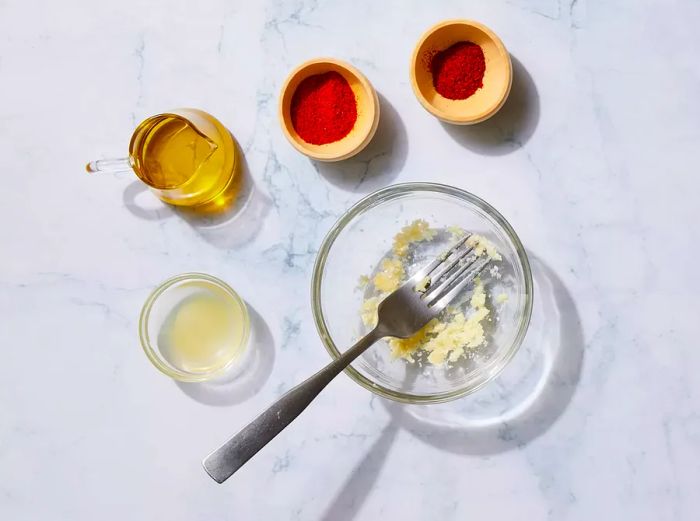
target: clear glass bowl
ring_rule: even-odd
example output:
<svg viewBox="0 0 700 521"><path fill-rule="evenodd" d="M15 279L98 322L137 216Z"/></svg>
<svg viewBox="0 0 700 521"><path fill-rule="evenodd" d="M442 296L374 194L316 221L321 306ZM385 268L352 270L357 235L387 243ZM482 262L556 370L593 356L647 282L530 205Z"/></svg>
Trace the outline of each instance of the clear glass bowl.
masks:
<svg viewBox="0 0 700 521"><path fill-rule="evenodd" d="M144 304L139 321L139 337L145 353L154 366L169 377L186 382L201 382L213 379L226 373L245 352L250 332L250 321L246 305L234 290L224 282L212 276L200 273L185 273L166 280L153 291ZM225 324L222 331L217 331L216 342L205 342L198 336L192 336L192 321L196 320L202 328L201 321L209 313L218 315L218 325ZM177 335L186 335L185 341L173 337L173 331L178 331ZM198 310L191 306L200 306Z"/></svg>
<svg viewBox="0 0 700 521"><path fill-rule="evenodd" d="M394 236L401 228L417 219L424 219L434 228L442 230L455 226L483 236L492 241L503 258L499 264L500 278L492 277L486 282L490 295L507 295L507 301L501 304L491 301L492 320L487 327L487 342L474 359L463 357L453 364L444 367L393 358L386 341L379 341L354 362L346 371L353 380L380 396L407 403L432 403L448 401L475 391L492 379L503 369L519 348L528 327L532 309L532 276L526 252L512 227L492 206L470 193L450 186L428 183L409 183L391 186L371 194L352 207L333 227L323 241L314 268L312 284L312 305L315 322L323 343L332 357L336 358L367 331L360 318L360 311L367 290L358 290L358 281L362 275L371 276L377 265L391 250ZM407 267L408 273L443 251L448 244L449 233L443 233L415 253L412 264Z"/></svg>

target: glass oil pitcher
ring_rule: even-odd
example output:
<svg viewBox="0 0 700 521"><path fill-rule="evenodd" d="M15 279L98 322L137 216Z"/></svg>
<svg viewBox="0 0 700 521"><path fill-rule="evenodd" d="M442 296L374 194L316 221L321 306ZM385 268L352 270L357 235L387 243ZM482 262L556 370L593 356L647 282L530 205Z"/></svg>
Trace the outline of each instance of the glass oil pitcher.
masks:
<svg viewBox="0 0 700 521"><path fill-rule="evenodd" d="M92 161L86 166L88 173L132 171L164 202L179 206L196 207L202 205L224 206L231 200L229 196L239 165L238 149L230 132L216 119L204 111L189 108L179 109L149 117L138 126L131 137L128 157L120 159L107 159Z"/></svg>

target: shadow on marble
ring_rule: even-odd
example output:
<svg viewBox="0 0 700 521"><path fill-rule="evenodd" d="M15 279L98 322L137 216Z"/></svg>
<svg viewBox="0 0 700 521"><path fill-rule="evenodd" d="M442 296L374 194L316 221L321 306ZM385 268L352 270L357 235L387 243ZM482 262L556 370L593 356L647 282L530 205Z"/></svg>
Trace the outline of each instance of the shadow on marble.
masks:
<svg viewBox="0 0 700 521"><path fill-rule="evenodd" d="M275 355L274 341L269 328L262 317L251 305L247 303L251 324L251 334L247 353L241 363L237 365L225 375L215 381L196 383L174 382L182 391L191 398L203 404L217 406L227 406L244 402L259 392L271 374L274 363Z"/></svg>
<svg viewBox="0 0 700 521"><path fill-rule="evenodd" d="M493 117L479 124L467 126L462 126L442 123L443 127L452 138L464 147L475 152L486 155L505 155L521 147L529 140L538 124L540 116L540 100L534 81L520 61L511 55L513 70L513 80L510 94L504 105Z"/></svg>
<svg viewBox="0 0 700 521"><path fill-rule="evenodd" d="M584 340L580 319L574 300L558 276L542 261L530 253L535 287L535 303L530 328L522 346L507 368L493 381L474 394L453 402L425 406L411 405L393 411L395 420L405 429L423 441L443 450L459 454L488 455L523 447L547 431L565 411L577 388L583 364Z"/></svg>
<svg viewBox="0 0 700 521"><path fill-rule="evenodd" d="M228 190L217 199L220 203L201 206L195 209L167 205L153 195L145 184L137 180L127 186L123 194L124 206L135 216L144 220L155 221L163 220L177 215L185 221L210 244L222 249L240 247L252 241L260 231L271 207L271 200L257 186L249 170L245 156L241 153L241 171ZM148 194L143 198L141 194Z"/></svg>
<svg viewBox="0 0 700 521"><path fill-rule="evenodd" d="M268 196L258 188L249 170L245 156L241 153L241 171L231 188L223 195L222 202L218 207L214 205L201 207L196 210L184 208L176 208L175 212L180 216L200 235L209 243L221 249L229 249L243 246L251 242L261 230L272 204Z"/></svg>
<svg viewBox="0 0 700 521"><path fill-rule="evenodd" d="M172 207L164 203L151 193L149 187L137 178L124 189L122 196L124 207L135 216L141 219L151 221L161 221L172 217L175 213Z"/></svg>
<svg viewBox="0 0 700 521"><path fill-rule="evenodd" d="M348 478L321 517L322 521L350 521L355 519L364 502L365 502L377 480L389 452L399 430L399 423L393 419L383 430L378 438L362 459L351 472ZM398 404L389 404L388 407L398 407Z"/></svg>
<svg viewBox="0 0 700 521"><path fill-rule="evenodd" d="M378 94L380 103L380 120L375 136L365 149L356 156L347 160L330 163L311 160L315 169L330 183L344 190L355 193L369 193L392 183L405 164L408 148L408 141L406 129L397 111L386 99L383 95Z"/></svg>

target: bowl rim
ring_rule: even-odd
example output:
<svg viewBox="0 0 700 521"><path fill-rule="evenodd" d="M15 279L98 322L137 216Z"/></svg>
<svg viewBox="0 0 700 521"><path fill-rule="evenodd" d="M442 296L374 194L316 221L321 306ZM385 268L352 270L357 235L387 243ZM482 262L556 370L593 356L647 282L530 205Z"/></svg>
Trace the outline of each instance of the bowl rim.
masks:
<svg viewBox="0 0 700 521"><path fill-rule="evenodd" d="M240 357L234 357L222 367L214 371L199 374L182 371L164 363L151 344L148 332L148 326L151 310L161 295L176 284L187 281L204 281L212 283L226 292L240 308L243 315L243 332L241 340L244 351L248 346L250 331L250 320L248 310L244 300L229 285L219 278L201 272L188 272L170 277L158 285L149 295L144 303L140 314L138 327L140 343L147 357L154 366L165 375L182 382L202 382L210 380L225 373Z"/></svg>
<svg viewBox="0 0 700 521"><path fill-rule="evenodd" d="M283 132L287 139L297 151L315 160L330 162L343 160L355 155L364 149L372 139L377 131L380 115L380 106L377 92L364 74L350 63L339 59L328 57L318 57L306 61L300 64L288 74L280 90L278 105L278 119ZM329 64L342 69L356 78L368 96L373 113L373 121L362 141L354 148L336 154L322 153L315 152L307 147L290 133L285 122L286 120L283 102L291 81L306 68L319 64ZM343 139L334 143L342 143Z"/></svg>
<svg viewBox="0 0 700 521"><path fill-rule="evenodd" d="M512 62L510 54L502 41L493 30L481 23L471 19L448 19L437 23L426 30L420 38L414 48L411 59L409 73L412 88L416 97L425 110L437 118L448 123L462 125L476 124L485 121L499 111L505 103L510 93L512 85ZM451 25L463 25L477 28L486 34L494 43L500 54L507 59L507 74L508 78L507 85L498 102L480 113L472 117L458 117L437 108L425 98L418 85L415 72L418 62L418 54L425 41L438 30Z"/></svg>
<svg viewBox="0 0 700 521"><path fill-rule="evenodd" d="M343 371L359 385L380 396L399 402L415 404L426 404L446 402L473 393L495 378L505 368L521 346L529 326L533 304L533 283L531 269L526 251L515 231L504 217L491 205L477 196L459 188L444 184L425 182L411 182L392 185L376 191L363 198L342 215L325 236L319 249L313 269L311 291L312 312L318 333L326 350L333 359L337 359L341 354L332 339L326 323L321 305L321 287L326 260L335 241L341 232L355 217L381 203L407 193L418 192L431 192L453 196L475 205L492 217L513 243L523 272L525 289L525 305L516 336L508 349L495 366L473 385L434 395L424 395L398 392L387 388L370 380L359 372L351 364Z"/></svg>

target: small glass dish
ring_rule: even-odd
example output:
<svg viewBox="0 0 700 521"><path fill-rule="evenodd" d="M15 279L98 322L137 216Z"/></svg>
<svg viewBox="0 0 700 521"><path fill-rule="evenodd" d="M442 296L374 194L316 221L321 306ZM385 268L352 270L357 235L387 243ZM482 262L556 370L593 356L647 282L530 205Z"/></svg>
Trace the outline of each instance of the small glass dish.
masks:
<svg viewBox="0 0 700 521"><path fill-rule="evenodd" d="M139 321L139 335L144 352L156 368L169 377L184 382L203 382L223 375L240 359L247 347L250 329L250 320L245 303L231 287L217 278L201 273L185 273L166 280L153 291L144 304ZM214 322L202 324L203 319Z"/></svg>
<svg viewBox="0 0 700 521"><path fill-rule="evenodd" d="M518 350L527 330L531 314L533 287L531 271L525 250L511 226L492 206L470 193L450 186L428 183L407 183L384 188L364 198L339 219L323 241L314 267L312 285L312 307L317 329L326 348L333 358L338 358L341 349L346 349L368 330L360 318L360 311L368 290L357 290L361 276L372 276L372 271L391 250L394 237L400 229L418 219L426 220L434 230L447 230L456 226L484 237L491 241L503 258L498 264L499 277L492 277L490 291L492 296L504 296L489 303L493 313L493 320L487 333L487 343L475 358L463 357L453 364L437 365L394 358L385 339L378 342L351 364L346 371L353 380L378 395L401 402L414 403L432 403L448 401L475 391L497 376ZM406 269L409 276L429 258L435 258L449 245L449 233L437 233L442 239L431 240L422 255L417 255Z"/></svg>

